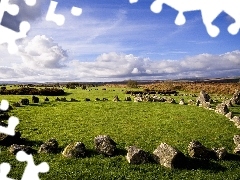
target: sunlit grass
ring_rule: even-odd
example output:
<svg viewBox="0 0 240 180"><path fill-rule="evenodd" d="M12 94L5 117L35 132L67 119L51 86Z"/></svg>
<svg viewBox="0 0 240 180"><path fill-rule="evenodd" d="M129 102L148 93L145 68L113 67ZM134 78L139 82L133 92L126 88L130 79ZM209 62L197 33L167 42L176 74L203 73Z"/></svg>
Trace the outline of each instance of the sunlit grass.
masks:
<svg viewBox="0 0 240 180"><path fill-rule="evenodd" d="M50 172L39 176L43 179L152 179L236 179L240 178L239 167L240 161L212 161L203 168L192 170L183 169L181 170L169 170L157 164L133 165L128 164L124 156L126 155L125 146L135 145L151 153L161 142L165 142L177 148L187 156L187 146L191 140L198 140L208 147L225 147L231 154L235 146L232 139L234 134L238 134L239 130L224 116L200 107L193 106L152 102L144 102L140 103L128 102L112 102L113 96L118 95L122 101L125 98L124 89L110 88L105 91L99 87L97 91L95 87L91 91L78 89L74 90L66 90L69 94L66 99L74 98L80 100L80 102L56 102L54 97L50 97L50 103L43 103L44 97L40 97L41 101L40 105L21 107L13 110L11 114L16 116L20 119L20 123L17 128L21 132L22 136L33 143L33 148L37 150L43 142L51 138L56 138L59 143L60 148L62 149L72 142L79 141L83 142L90 153L86 158L74 159L64 158L61 153L55 154L38 154L34 155L36 164L45 161L49 163L50 167ZM93 141L94 137L101 134L108 134L117 144L120 153L113 157L106 157L94 153L94 146ZM13 165L9 177L20 179L23 171L23 163L17 162L14 156L9 153L6 147L2 147L0 162L8 162ZM1 96L1 99L6 99L12 102L17 101L23 97L31 98L31 96ZM110 100L106 102L96 102L93 100L97 97L101 99L104 97ZM239 113L239 107L233 107L235 113ZM90 98L93 101L89 102L82 101L86 98Z"/></svg>

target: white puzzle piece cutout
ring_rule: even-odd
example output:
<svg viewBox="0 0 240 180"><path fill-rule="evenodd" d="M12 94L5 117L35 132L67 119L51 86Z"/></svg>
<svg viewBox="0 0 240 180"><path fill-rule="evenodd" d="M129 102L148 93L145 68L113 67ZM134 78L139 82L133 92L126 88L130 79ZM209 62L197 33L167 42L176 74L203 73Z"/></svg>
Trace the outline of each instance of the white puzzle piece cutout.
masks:
<svg viewBox="0 0 240 180"><path fill-rule="evenodd" d="M19 151L16 155L16 159L21 162L27 162L27 164L26 166L23 174L21 180L40 180L39 176L37 175L40 173L45 173L49 171L49 166L46 162L42 162L42 163L36 166L34 163L34 160L32 155L29 155L23 151Z"/></svg>

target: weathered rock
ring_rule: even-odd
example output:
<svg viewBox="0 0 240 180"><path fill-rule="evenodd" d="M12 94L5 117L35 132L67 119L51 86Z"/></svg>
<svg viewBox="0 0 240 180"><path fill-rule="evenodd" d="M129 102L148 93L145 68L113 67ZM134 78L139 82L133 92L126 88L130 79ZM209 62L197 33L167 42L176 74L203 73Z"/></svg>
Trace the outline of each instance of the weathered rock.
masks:
<svg viewBox="0 0 240 180"><path fill-rule="evenodd" d="M199 100L196 100L196 106L199 106L201 103Z"/></svg>
<svg viewBox="0 0 240 180"><path fill-rule="evenodd" d="M215 159L216 157L215 152L213 150L209 149L204 146L198 141L192 141L188 146L188 150L189 156L193 158L210 159Z"/></svg>
<svg viewBox="0 0 240 180"><path fill-rule="evenodd" d="M225 103L223 104L226 104L228 108L233 106L232 103L232 101L231 100L227 100L223 102Z"/></svg>
<svg viewBox="0 0 240 180"><path fill-rule="evenodd" d="M240 154L240 144L238 144L236 148L235 148L233 152L236 154Z"/></svg>
<svg viewBox="0 0 240 180"><path fill-rule="evenodd" d="M134 102L142 102L142 100L143 102L142 97L134 97Z"/></svg>
<svg viewBox="0 0 240 180"><path fill-rule="evenodd" d="M234 126L238 126L236 127L240 126L240 117L239 116L235 116L229 121L231 121L236 125Z"/></svg>
<svg viewBox="0 0 240 180"><path fill-rule="evenodd" d="M63 156L66 157L78 158L79 157L85 157L86 153L86 149L84 144L81 142L74 142L76 143L72 143L67 146L62 153Z"/></svg>
<svg viewBox="0 0 240 180"><path fill-rule="evenodd" d="M234 144L238 146L240 143L240 135L234 135L233 139L234 143Z"/></svg>
<svg viewBox="0 0 240 180"><path fill-rule="evenodd" d="M206 102L210 102L210 96L203 90L201 91L200 92L200 93L196 100L196 101L200 101L201 105L202 104Z"/></svg>
<svg viewBox="0 0 240 180"><path fill-rule="evenodd" d="M39 98L35 96L32 96L32 102L35 103L39 103Z"/></svg>
<svg viewBox="0 0 240 180"><path fill-rule="evenodd" d="M235 104L240 105L240 91L239 90L235 90L235 91L232 98L230 99L232 104L235 105Z"/></svg>
<svg viewBox="0 0 240 180"><path fill-rule="evenodd" d="M185 158L184 154L177 149L165 143L161 143L157 148L158 149L155 149L153 153L154 155L154 160L158 163L168 168L181 168L184 163Z"/></svg>
<svg viewBox="0 0 240 180"><path fill-rule="evenodd" d="M58 144L57 140L52 138L52 139L49 140L41 145L40 148L38 152L41 153L57 153L58 149Z"/></svg>
<svg viewBox="0 0 240 180"><path fill-rule="evenodd" d="M118 96L116 95L113 100L115 102L116 102L120 101Z"/></svg>
<svg viewBox="0 0 240 180"><path fill-rule="evenodd" d="M127 97L126 96L125 101L131 101L131 97Z"/></svg>
<svg viewBox="0 0 240 180"><path fill-rule="evenodd" d="M100 135L96 137L95 136L94 142L96 151L101 154L103 154L109 156L113 156L115 154L116 150L116 143L107 135Z"/></svg>
<svg viewBox="0 0 240 180"><path fill-rule="evenodd" d="M141 149L140 149L135 146L129 146L127 149L128 152L127 153L126 157L127 161L131 164L141 164L148 163L149 161L149 154Z"/></svg>
<svg viewBox="0 0 240 180"><path fill-rule="evenodd" d="M229 110L226 104L222 103L220 105L219 103L216 107L215 112L221 114L226 115L229 111Z"/></svg>
<svg viewBox="0 0 240 180"><path fill-rule="evenodd" d="M167 98L167 102L166 100L167 103L175 104L177 102L172 98Z"/></svg>
<svg viewBox="0 0 240 180"><path fill-rule="evenodd" d="M203 102L202 104L202 108L203 107L208 109L212 107L211 106L210 102Z"/></svg>
<svg viewBox="0 0 240 180"><path fill-rule="evenodd" d="M11 145L9 149L10 153L14 154L15 155L18 153L16 152L22 151L26 152L28 154L34 154L35 152L36 151L29 146L23 145L14 144L12 145Z"/></svg>
<svg viewBox="0 0 240 180"><path fill-rule="evenodd" d="M219 148L215 148L211 149L215 152L217 159L221 160L224 159L225 159L226 155L228 154L226 149L223 147Z"/></svg>
<svg viewBox="0 0 240 180"><path fill-rule="evenodd" d="M179 104L182 105L184 105L185 104L184 99L180 99L180 100Z"/></svg>
<svg viewBox="0 0 240 180"><path fill-rule="evenodd" d="M232 113L233 112L230 112L225 115L228 119L230 119L231 120L233 116Z"/></svg>
<svg viewBox="0 0 240 180"><path fill-rule="evenodd" d="M26 97L25 99L21 99L20 103L22 104L20 105L29 105L29 101Z"/></svg>

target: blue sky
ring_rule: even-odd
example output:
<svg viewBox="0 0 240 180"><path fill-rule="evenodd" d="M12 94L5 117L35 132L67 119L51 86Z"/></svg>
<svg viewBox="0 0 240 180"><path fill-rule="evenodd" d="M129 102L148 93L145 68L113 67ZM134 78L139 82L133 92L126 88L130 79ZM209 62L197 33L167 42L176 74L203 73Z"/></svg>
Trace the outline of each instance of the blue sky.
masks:
<svg viewBox="0 0 240 180"><path fill-rule="evenodd" d="M132 79L170 79L204 77L227 77L240 76L240 32L236 35L231 35L227 30L228 26L235 20L223 12L215 19L213 23L220 28L220 34L214 38L208 34L202 20L201 11L193 11L185 13L186 23L181 26L177 26L174 22L178 12L167 5L163 5L162 11L158 14L153 13L149 8L154 0L140 0L136 3L131 4L128 0L56 0L58 3L55 13L65 15L65 22L63 26L59 26L52 22L45 20L50 0L37 0L36 7L28 7L24 6L24 0L20 3L16 0L12 0L13 3L19 3L20 9L19 15L15 17L14 23L19 25L19 21L25 20L29 21L31 25L31 29L28 34L27 38L17 42L19 49L19 53L11 55L6 52L6 44L0 45L1 56L0 57L0 72L1 80L36 81L42 82L47 81L108 81ZM72 6L83 8L81 16L73 16L70 12ZM4 20L5 25L14 24L11 18L6 16Z"/></svg>

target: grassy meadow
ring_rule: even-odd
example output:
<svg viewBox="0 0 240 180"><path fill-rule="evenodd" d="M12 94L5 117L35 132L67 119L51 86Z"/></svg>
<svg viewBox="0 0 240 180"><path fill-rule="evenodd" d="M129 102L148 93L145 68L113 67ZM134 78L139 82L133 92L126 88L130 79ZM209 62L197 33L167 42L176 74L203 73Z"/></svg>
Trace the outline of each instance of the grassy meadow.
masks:
<svg viewBox="0 0 240 180"><path fill-rule="evenodd" d="M218 147L225 147L229 153L232 153L235 146L232 139L235 134L240 134L238 129L224 116L197 106L172 104L157 102L141 102L139 103L123 101L126 96L124 88L107 88L107 90L102 90L102 86L91 90L73 89L63 89L68 93L65 97L69 100L73 98L81 101L77 102L56 102L54 97L49 97L50 102L43 102L45 96L40 96L40 103L16 108L9 113L19 118L20 122L17 128L25 139L27 144L38 150L41 144L51 138L55 138L58 142L60 147L59 153L55 154L34 154L35 163L47 162L50 167L50 172L38 175L42 179L65 179L137 179L230 179L228 180L240 179L240 156L232 155L233 158L226 160L218 160L202 161L189 159L189 164L186 168L170 170L158 164L151 163L139 165L132 165L128 163L125 157L127 152L124 147L135 145L144 150L152 153L160 143L164 142L175 147L188 156L187 147L191 140L198 140L204 145L209 148ZM97 154L94 150L94 137L104 134L109 135L117 144L118 151L116 156L112 157L107 157ZM26 164L17 161L14 155L10 154L7 147L1 146L0 162L7 162L11 164L11 170L8 176L15 179L20 179ZM69 143L79 141L84 143L88 151L87 157L83 158L66 158L61 155L61 152ZM0 99L6 99L11 103L19 101L23 97L31 98L31 96L12 96L2 95ZM236 115L240 115L240 111L239 106L235 106L230 110ZM188 99L195 99L188 96L183 97L174 97L177 102L182 98L187 102ZM112 100L115 95L119 96L121 102L113 102ZM108 98L110 101L94 101L96 98ZM91 102L85 102L84 98L90 98Z"/></svg>

